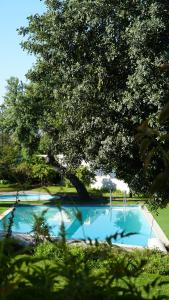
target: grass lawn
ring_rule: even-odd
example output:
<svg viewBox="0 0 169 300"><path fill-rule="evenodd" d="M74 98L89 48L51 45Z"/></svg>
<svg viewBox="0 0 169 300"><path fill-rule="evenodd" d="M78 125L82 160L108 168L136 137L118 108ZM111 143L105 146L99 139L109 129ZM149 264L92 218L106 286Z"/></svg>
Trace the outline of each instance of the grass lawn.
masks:
<svg viewBox="0 0 169 300"><path fill-rule="evenodd" d="M0 205L0 214L1 214L5 211L10 207L10 204L6 204L5 207L3 203L1 204Z"/></svg>
<svg viewBox="0 0 169 300"><path fill-rule="evenodd" d="M18 191L29 190L33 192L40 192L55 193L77 194L77 192L75 188L73 187L68 187L61 185L44 186L40 187L35 187L28 185L21 185L23 186L16 184L0 184L0 192L14 192ZM110 193L105 191L88 188L87 187L89 194L90 192L91 196L110 197ZM112 199L117 197L118 198L122 198L123 200L124 194L125 193L119 190L117 190L112 192ZM141 194L136 197L131 198L134 199L143 199Z"/></svg>
<svg viewBox="0 0 169 300"><path fill-rule="evenodd" d="M169 205L167 205L167 207L162 209L158 209L158 216L156 213L152 213L154 217L164 232L169 239Z"/></svg>
<svg viewBox="0 0 169 300"><path fill-rule="evenodd" d="M57 193L62 194L60 193L73 194L77 194L77 192L75 188L73 187L68 187L59 185L57 186L53 186L41 187L33 188L32 191L41 192ZM110 193L105 191L88 188L88 191L91 196L110 197ZM124 195L124 192L120 191L121 190L117 190L112 192L112 199L117 197L123 199ZM132 199L138 199L142 198L141 195L137 197L133 197Z"/></svg>
<svg viewBox="0 0 169 300"><path fill-rule="evenodd" d="M0 184L0 192L10 192L18 190L18 185L16 184Z"/></svg>
<svg viewBox="0 0 169 300"><path fill-rule="evenodd" d="M60 186L62 185L58 186L54 186L40 187L32 189L32 191L40 192L44 192L64 194L77 194L77 192L75 188L73 187ZM88 191L92 196L109 197L109 193L98 190L93 189L89 188L88 187ZM114 197L123 197L123 192L119 191L114 191L113 194Z"/></svg>
<svg viewBox="0 0 169 300"><path fill-rule="evenodd" d="M32 189L32 191L39 192L57 193L61 193L74 194L76 193L76 189L72 187L68 187L59 185L60 186L51 186L37 187Z"/></svg>
<svg viewBox="0 0 169 300"><path fill-rule="evenodd" d="M25 190L30 190L30 192L43 192L51 194L59 194L60 196L64 196L64 198L63 203L68 204L80 204L83 202L78 200L75 196L77 195L76 189L72 187L60 186L35 187L33 188L26 186ZM89 189L89 193L93 198L90 203L100 204L104 204L108 203L109 205L109 193L96 190ZM23 186L22 187L16 184L0 184L0 192L15 192L20 190L24 190ZM37 205L56 205L61 203L63 201L59 200L47 200L45 201L34 201L22 202L22 204ZM123 192L119 191L114 191L112 194L112 205L122 205L123 203ZM1 201L0 202L0 213L4 212L8 208L10 204L14 203L14 201L8 202L9 203ZM137 204L139 199L138 196L137 198L127 199L127 204ZM68 196L67 200L66 196Z"/></svg>

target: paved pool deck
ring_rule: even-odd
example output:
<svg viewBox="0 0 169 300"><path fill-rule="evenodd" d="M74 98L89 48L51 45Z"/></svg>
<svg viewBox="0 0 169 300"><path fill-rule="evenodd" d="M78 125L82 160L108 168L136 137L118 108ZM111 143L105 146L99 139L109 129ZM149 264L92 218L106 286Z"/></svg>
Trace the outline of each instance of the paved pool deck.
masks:
<svg viewBox="0 0 169 300"><path fill-rule="evenodd" d="M14 208L15 207L10 207L10 208L6 210L2 213L0 215L0 220L1 220L7 215L12 212L12 211Z"/></svg>

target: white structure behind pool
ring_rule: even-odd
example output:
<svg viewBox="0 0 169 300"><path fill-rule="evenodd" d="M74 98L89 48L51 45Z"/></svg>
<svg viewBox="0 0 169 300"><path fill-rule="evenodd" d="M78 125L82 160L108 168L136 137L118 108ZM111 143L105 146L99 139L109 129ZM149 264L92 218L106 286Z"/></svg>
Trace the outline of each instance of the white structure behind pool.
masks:
<svg viewBox="0 0 169 300"><path fill-rule="evenodd" d="M97 189L101 189L116 190L127 191L125 192L129 193L129 188L128 184L127 184L122 180L117 179L115 173L112 173L108 175L103 174L101 171L99 171L96 173L95 180L91 185L92 188Z"/></svg>

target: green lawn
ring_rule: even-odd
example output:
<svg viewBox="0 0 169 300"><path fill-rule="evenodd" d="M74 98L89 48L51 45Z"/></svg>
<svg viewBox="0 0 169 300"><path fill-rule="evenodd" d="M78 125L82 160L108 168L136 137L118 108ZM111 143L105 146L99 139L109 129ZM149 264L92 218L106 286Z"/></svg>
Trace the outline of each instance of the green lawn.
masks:
<svg viewBox="0 0 169 300"><path fill-rule="evenodd" d="M37 192L42 192L57 193L76 194L77 192L75 188L73 187L68 187L60 185L54 186L37 187L27 186L26 185L22 186L17 184L0 184L0 192L9 192L23 190L31 190ZM109 197L109 192L97 190L89 188L88 189L89 193L94 196L100 196ZM113 197L123 197L124 195L124 193L119 190L115 191L112 194Z"/></svg>
<svg viewBox="0 0 169 300"><path fill-rule="evenodd" d="M71 195L77 194L77 192L75 188L58 185L59 186L57 186L37 187L32 189L32 193L33 191L38 192L42 192L55 193ZM105 197L109 198L110 197L110 193L105 191L88 188L88 191L91 196L96 197ZM119 200L123 201L124 196L124 192L120 191L121 190L117 190L112 192L112 201L115 200ZM127 202L130 201L137 201L141 200L142 201L147 199L145 198L144 198L140 195L132 198L127 197Z"/></svg>
<svg viewBox="0 0 169 300"><path fill-rule="evenodd" d="M152 213L154 217L164 232L169 239L169 205L167 205L167 207L163 209L158 209L158 216L156 213Z"/></svg>
<svg viewBox="0 0 169 300"><path fill-rule="evenodd" d="M72 187L68 187L59 185L60 186L53 186L39 187L33 188L32 191L41 192L57 193L63 193L72 194L76 193L76 189Z"/></svg>
<svg viewBox="0 0 169 300"><path fill-rule="evenodd" d="M16 191L18 187L16 184L0 184L0 192L9 192Z"/></svg>
<svg viewBox="0 0 169 300"><path fill-rule="evenodd" d="M51 186L43 187L33 188L32 191L46 192L53 193L60 193L73 194L77 194L77 192L75 188L73 187L68 187L59 185L57 186ZM89 188L88 189L89 193L94 196L98 196L109 197L110 194L107 192L102 191ZM116 192L115 190L112 194L113 197L123 197L123 195L124 193L118 190Z"/></svg>
<svg viewBox="0 0 169 300"><path fill-rule="evenodd" d="M26 190L31 189L31 186L29 185L30 186L26 185L21 185L17 184L13 183L15 184L0 184L0 192L13 192L21 190Z"/></svg>
<svg viewBox="0 0 169 300"><path fill-rule="evenodd" d="M1 214L8 209L11 205L11 203L6 203L0 202L0 214Z"/></svg>
<svg viewBox="0 0 169 300"><path fill-rule="evenodd" d="M30 190L32 192L45 192L51 194L59 194L60 196L64 196L64 203L69 204L79 203L83 203L76 198L77 197L74 197L77 193L75 188L71 187L61 186L36 187L32 188L29 186L25 187L26 190ZM109 193L96 190L89 189L89 193L93 198L91 201L96 204L100 203L109 203ZM24 190L23 186L20 186L16 184L0 184L0 192L15 192L20 190ZM119 191L114 191L112 194L112 205L119 205L123 204L123 192ZM22 204L31 204L35 205L39 204L44 205L56 205L61 203L61 201L59 200L45 200L47 201L42 201L22 202ZM4 212L8 208L10 204L14 203L14 201L13 201L6 203L2 201L0 203L0 213ZM139 199L140 198L135 198L129 199L128 197L127 203L130 204L137 204ZM66 200L66 196L70 196L67 198Z"/></svg>
<svg viewBox="0 0 169 300"><path fill-rule="evenodd" d="M33 187L29 185L23 185L23 186L16 184L0 184L0 192L12 192L23 190L30 190L33 192L42 192L66 194L77 194L77 192L75 188L73 187L68 187L60 185L53 186L55 185L50 186L38 187ZM110 195L110 193L105 191L88 188L88 190L91 195L92 196L109 197ZM123 199L125 193L119 190L115 190L117 191L113 191L112 195L112 199L117 197ZM140 198L142 198L140 194L139 196L133 198L133 199L136 198L137 200Z"/></svg>

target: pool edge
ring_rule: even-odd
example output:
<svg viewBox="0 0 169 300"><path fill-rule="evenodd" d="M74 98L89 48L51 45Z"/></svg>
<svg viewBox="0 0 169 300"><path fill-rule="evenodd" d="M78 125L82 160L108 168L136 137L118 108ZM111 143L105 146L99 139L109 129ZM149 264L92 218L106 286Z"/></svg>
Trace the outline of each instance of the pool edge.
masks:
<svg viewBox="0 0 169 300"><path fill-rule="evenodd" d="M6 211L1 214L0 215L0 220L1 220L10 213L11 213L14 208L15 207L10 207L10 208L6 210Z"/></svg>
<svg viewBox="0 0 169 300"><path fill-rule="evenodd" d="M124 248L133 249L147 249L145 248L152 249L156 249L161 251L166 252L166 250L165 246L169 246L169 240L159 225L150 212L145 205L138 205L135 207L140 207L141 210L150 226L154 232L157 238L153 238L149 239L149 244L146 246L131 245L125 244L112 243L112 245L117 246ZM15 207L11 207L1 214L0 215L0 220L1 220L10 213L11 213L14 208ZM71 243L72 239L71 239L66 240ZM25 205L23 206L29 206L29 204ZM22 206L22 204L17 205L20 206ZM13 234L16 235L15 231ZM24 235L22 232L21 235ZM34 205L32 206L36 206L38 205ZM21 234L19 233L18 233L19 235Z"/></svg>
<svg viewBox="0 0 169 300"><path fill-rule="evenodd" d="M146 219L149 223L149 224L154 232L156 234L157 238L154 238L150 239L148 248L153 249L158 249L162 251L166 251L166 248L164 248L169 246L169 240L160 226L151 213L144 204L142 207L140 204L140 207Z"/></svg>

